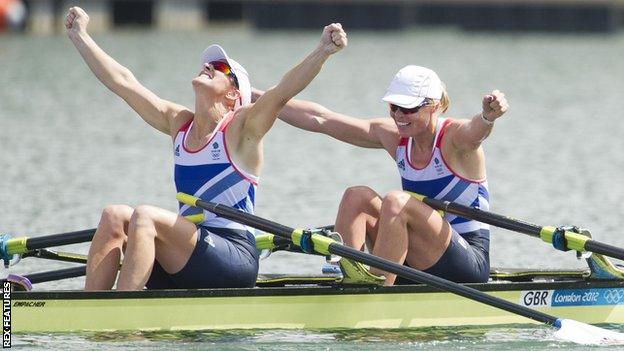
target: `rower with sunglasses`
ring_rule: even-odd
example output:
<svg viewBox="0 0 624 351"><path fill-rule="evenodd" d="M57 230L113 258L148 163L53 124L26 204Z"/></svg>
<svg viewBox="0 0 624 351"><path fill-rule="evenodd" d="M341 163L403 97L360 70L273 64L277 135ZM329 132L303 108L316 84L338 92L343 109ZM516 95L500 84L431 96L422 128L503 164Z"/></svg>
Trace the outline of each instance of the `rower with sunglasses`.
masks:
<svg viewBox="0 0 624 351"><path fill-rule="evenodd" d="M319 45L300 63L288 72L277 85L251 105L251 89L247 71L218 45L209 46L203 53L200 72L192 81L196 105L191 109L160 98L138 82L132 73L109 56L94 42L87 32L88 16L82 9L73 6L65 18L68 35L91 70L104 85L122 98L149 124L172 139L175 169L174 178L177 191L191 194L204 200L226 205L250 213L254 211L255 194L262 166L263 152L262 141L285 103L309 84L319 72L326 60L347 45L346 34L339 23L330 24L324 28ZM208 288L251 287L255 285L258 271L258 257L252 228L179 203L178 213L151 206L111 205L104 210L89 251L85 290L110 290L115 282L122 252L124 256L117 283L117 290L138 290L144 288ZM199 218L197 225L188 218Z"/></svg>
<svg viewBox="0 0 624 351"><path fill-rule="evenodd" d="M418 193L433 198L446 200L487 210L489 205L489 194L487 185L484 153L481 144L490 133L496 120L502 116L509 107L503 93L496 90L482 98L482 112L467 120L438 117L449 107L449 98L444 86L435 72L427 68L411 65L403 68L394 76L382 100L389 104L390 118L359 119L334 112L316 103L292 99L282 111L280 118L293 126L306 130L325 134L347 143L367 148L383 148L395 159L404 191L392 191L383 197L367 186L355 186L346 190L340 203L334 229L342 234L345 244L360 249L367 245L372 254L457 282L486 282L489 275L489 227L482 223L448 214L442 215L427 205L410 196L406 191ZM385 276L385 284L404 283L393 274L371 268L371 273ZM254 90L253 98L262 97L262 91Z"/></svg>

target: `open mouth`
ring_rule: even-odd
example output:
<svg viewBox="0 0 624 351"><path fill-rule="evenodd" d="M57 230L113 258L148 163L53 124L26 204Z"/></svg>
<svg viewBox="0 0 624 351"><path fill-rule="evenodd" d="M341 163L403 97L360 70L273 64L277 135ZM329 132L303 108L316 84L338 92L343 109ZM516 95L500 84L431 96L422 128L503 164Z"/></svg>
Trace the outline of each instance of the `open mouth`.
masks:
<svg viewBox="0 0 624 351"><path fill-rule="evenodd" d="M411 124L411 122L402 122L396 121L396 124L399 126L407 126Z"/></svg>

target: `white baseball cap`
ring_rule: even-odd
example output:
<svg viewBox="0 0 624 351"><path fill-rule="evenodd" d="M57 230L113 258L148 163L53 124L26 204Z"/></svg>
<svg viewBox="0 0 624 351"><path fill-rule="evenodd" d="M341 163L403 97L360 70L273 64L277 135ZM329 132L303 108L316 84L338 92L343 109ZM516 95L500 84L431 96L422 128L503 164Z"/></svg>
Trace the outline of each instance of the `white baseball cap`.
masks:
<svg viewBox="0 0 624 351"><path fill-rule="evenodd" d="M441 81L435 72L427 68L413 65L408 65L399 70L392 80L382 100L383 101L406 108L413 108L418 106L427 98L441 100L444 88Z"/></svg>
<svg viewBox="0 0 624 351"><path fill-rule="evenodd" d="M251 104L251 87L248 73L243 66L236 61L228 57L224 49L215 43L204 50L202 57L202 64L208 63L214 61L223 61L227 62L236 78L238 83L238 88L241 98L236 102L235 109L244 106Z"/></svg>

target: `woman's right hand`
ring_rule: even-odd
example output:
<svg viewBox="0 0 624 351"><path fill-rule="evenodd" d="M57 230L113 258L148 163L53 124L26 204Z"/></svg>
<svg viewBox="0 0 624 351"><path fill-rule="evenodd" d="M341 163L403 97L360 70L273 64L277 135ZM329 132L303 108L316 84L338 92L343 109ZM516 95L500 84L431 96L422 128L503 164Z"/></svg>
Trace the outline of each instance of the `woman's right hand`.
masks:
<svg viewBox="0 0 624 351"><path fill-rule="evenodd" d="M71 7L68 11L65 22L65 28L66 26L68 36L69 36L83 32L86 32L89 19L88 15L82 8L78 7Z"/></svg>
<svg viewBox="0 0 624 351"><path fill-rule="evenodd" d="M321 39L319 46L327 55L331 55L341 50L347 46L348 42L347 35L340 23L332 23L332 24L325 26L322 34Z"/></svg>

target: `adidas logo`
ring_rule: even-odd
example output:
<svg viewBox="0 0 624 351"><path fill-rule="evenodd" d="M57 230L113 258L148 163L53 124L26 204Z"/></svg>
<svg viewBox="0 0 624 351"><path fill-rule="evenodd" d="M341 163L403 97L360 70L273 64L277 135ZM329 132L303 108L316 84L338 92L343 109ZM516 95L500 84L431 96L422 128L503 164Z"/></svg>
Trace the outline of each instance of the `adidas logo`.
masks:
<svg viewBox="0 0 624 351"><path fill-rule="evenodd" d="M178 144L175 149L174 151L174 155L176 156L180 156L180 151L179 153L180 145Z"/></svg>

